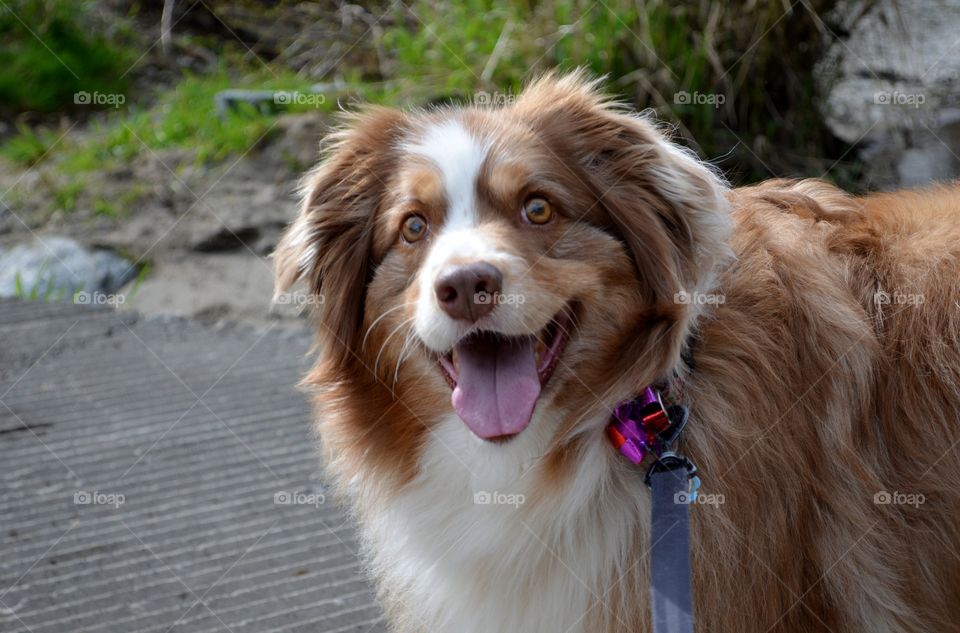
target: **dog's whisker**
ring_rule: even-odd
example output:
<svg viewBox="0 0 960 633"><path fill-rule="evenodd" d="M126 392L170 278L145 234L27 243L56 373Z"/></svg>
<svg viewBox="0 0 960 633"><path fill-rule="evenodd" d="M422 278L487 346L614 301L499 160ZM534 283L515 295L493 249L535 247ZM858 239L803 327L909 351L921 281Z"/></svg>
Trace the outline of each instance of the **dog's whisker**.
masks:
<svg viewBox="0 0 960 633"><path fill-rule="evenodd" d="M368 338L374 328L379 322L392 313L397 310L414 305L414 302L405 302L387 310L375 319L367 329L361 343L361 348L365 347Z"/></svg>
<svg viewBox="0 0 960 633"><path fill-rule="evenodd" d="M410 345L415 342L415 332L411 329L407 334L402 348L397 360L394 373L393 388L395 388L398 381L400 365L406 360L408 346L410 346L411 352L414 348Z"/></svg>
<svg viewBox="0 0 960 633"><path fill-rule="evenodd" d="M373 370L375 374L379 366L379 361L382 355L385 350L390 339L404 327L415 320L416 316L411 316L400 323L386 338L381 345L374 362Z"/></svg>
<svg viewBox="0 0 960 633"><path fill-rule="evenodd" d="M398 381L398 373L401 366L404 361L411 356L416 348L416 342L419 337L415 329L411 328L408 332L395 369L393 387L395 388ZM430 323L427 327L427 336L433 335L437 328L436 324ZM405 353L408 344L412 344L410 347L410 355Z"/></svg>

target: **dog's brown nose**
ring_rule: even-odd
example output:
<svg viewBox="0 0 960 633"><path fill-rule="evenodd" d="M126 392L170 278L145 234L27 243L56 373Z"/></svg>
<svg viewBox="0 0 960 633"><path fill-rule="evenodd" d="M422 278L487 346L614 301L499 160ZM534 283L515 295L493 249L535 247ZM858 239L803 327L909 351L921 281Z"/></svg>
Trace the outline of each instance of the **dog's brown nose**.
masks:
<svg viewBox="0 0 960 633"><path fill-rule="evenodd" d="M435 291L438 302L442 309L453 318L474 322L492 311L502 289L502 273L494 266L485 262L476 262L466 265L456 266L443 271L438 277L435 283Z"/></svg>

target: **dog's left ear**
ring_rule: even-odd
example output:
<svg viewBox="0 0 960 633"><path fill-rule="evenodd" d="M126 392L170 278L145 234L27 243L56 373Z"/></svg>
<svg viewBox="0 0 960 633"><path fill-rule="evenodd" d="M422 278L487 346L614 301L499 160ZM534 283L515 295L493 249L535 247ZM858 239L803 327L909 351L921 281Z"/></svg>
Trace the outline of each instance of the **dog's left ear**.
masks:
<svg viewBox="0 0 960 633"><path fill-rule="evenodd" d="M548 75L526 89L514 107L527 123L533 122L539 136L550 146L561 149L561 156L576 156L574 177L590 186L605 216L599 220L612 227L627 246L651 301L672 301L678 292L705 292L711 289L719 263L729 257L729 206L725 197L726 183L691 152L669 141L652 122L603 96L597 89L598 80L590 80L585 73L577 72L562 76Z"/></svg>
<svg viewBox="0 0 960 633"><path fill-rule="evenodd" d="M304 281L315 300L321 327L318 336L321 353L336 364L343 365L352 357L357 346L357 333L361 327L366 287L373 273L372 250L373 228L376 212L386 190L386 181L396 159L393 149L402 131L404 115L396 110L384 108L371 108L349 116L343 128L326 139L326 158L304 179L302 206L298 216L287 230L274 252L275 288L278 295L287 291L298 281Z"/></svg>

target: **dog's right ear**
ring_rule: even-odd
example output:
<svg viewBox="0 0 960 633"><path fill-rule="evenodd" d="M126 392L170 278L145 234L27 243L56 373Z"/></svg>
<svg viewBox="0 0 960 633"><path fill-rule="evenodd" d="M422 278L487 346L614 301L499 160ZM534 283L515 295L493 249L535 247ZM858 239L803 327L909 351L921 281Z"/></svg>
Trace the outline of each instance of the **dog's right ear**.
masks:
<svg viewBox="0 0 960 633"><path fill-rule="evenodd" d="M401 112L385 108L371 108L350 116L345 127L329 136L325 159L305 177L302 187L303 202L298 216L285 232L274 253L275 291L278 298L300 280L305 282L319 317L319 340L322 352L327 358L339 364L348 361L357 347L357 334L361 327L366 286L372 277L371 249L375 214L385 193L387 180L396 159L396 147L403 130L405 118Z"/></svg>

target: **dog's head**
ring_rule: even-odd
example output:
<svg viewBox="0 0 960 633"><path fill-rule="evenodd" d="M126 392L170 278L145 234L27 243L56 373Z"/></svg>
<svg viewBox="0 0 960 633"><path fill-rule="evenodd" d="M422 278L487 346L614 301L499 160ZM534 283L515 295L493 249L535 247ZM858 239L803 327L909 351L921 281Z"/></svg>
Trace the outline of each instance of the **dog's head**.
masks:
<svg viewBox="0 0 960 633"><path fill-rule="evenodd" d="M698 304L682 298L711 288L717 263L726 253L727 211L723 184L703 163L667 140L652 122L606 100L582 74L546 77L530 86L515 103L499 108L465 108L406 113L381 108L365 110L333 137L326 160L307 177L303 208L278 247L276 257L278 291L302 279L318 297L320 347L328 372L341 381L357 377L388 390L427 423L445 411L425 410L438 404L455 412L473 435L488 441L503 441L523 432L534 418L552 426L549 436L574 433L590 408L609 408L615 397L666 375L676 367ZM537 416L537 410L564 414Z"/></svg>

